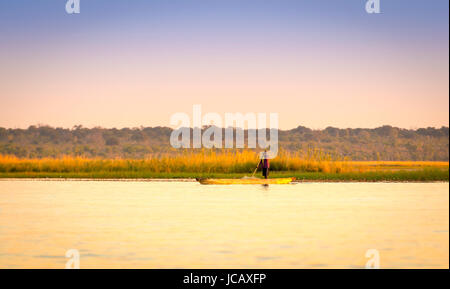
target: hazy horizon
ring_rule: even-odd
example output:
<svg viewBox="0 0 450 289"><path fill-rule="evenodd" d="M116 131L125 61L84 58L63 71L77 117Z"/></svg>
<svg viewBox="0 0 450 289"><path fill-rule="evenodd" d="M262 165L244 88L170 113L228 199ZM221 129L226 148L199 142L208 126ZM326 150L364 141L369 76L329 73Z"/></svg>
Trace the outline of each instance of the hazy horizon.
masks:
<svg viewBox="0 0 450 289"><path fill-rule="evenodd" d="M169 125L153 125L155 126L150 125L128 126L119 127L95 126L86 126L81 124L77 124L70 126L57 126L46 124L40 123L42 124L32 124L27 126L21 127L10 127L0 126L0 128L11 129L27 129L32 126L39 127L47 127L67 129L72 129L77 126L81 126L83 128L92 129L96 128L109 129L126 129L145 128L147 127L152 128L161 127L174 129ZM450 127L447 125L437 126L433 126L407 127L401 127L395 126L388 124L372 127L338 127L330 125L323 127L310 127L300 124L296 126L289 128L278 128L280 130L286 131L295 129L299 127L305 127L312 130L324 130L329 127L340 129L374 129L382 127L387 126L400 129L412 130L432 128L437 129L446 128ZM242 128L238 126L234 126L234 128ZM223 129L226 127L222 126L220 127ZM193 128L193 125L188 128ZM246 130L249 128L244 128Z"/></svg>
<svg viewBox="0 0 450 289"><path fill-rule="evenodd" d="M110 127L169 126L170 115L179 112L192 113L192 104L202 104L204 112L226 113L275 112L279 114L279 128L285 130L295 128L300 124L313 129L322 129L329 126L343 128L373 128L388 125L405 129L449 126L449 59L448 0L381 1L381 14L366 14L364 0L335 1L331 0L311 1L275 0L257 1L216 0L124 1L81 1L81 13L70 15L65 12L65 1L42 1L18 0L0 2L0 34L2 41L0 48L0 127L23 128L40 123L56 127L70 128L76 125Z"/></svg>

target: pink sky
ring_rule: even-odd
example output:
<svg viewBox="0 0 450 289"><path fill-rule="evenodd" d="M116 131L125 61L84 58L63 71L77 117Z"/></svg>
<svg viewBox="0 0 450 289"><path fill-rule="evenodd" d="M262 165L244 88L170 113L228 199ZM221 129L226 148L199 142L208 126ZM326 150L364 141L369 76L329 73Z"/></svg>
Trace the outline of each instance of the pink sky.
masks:
<svg viewBox="0 0 450 289"><path fill-rule="evenodd" d="M319 18L312 20L305 26L287 22L275 27L262 25L246 27L223 27L221 22L212 21L221 34L217 35L198 23L186 28L181 24L173 24L171 28L147 25L145 18L132 21L127 18L114 18L79 27L76 20L67 24L63 14L61 22L69 28L69 34L45 33L38 37L19 30L7 35L7 41L0 53L0 127L25 128L34 124L68 127L75 125L112 127L169 126L170 115L177 112L192 113L192 104L201 104L204 112L256 112L279 112L280 129L289 129L301 125L313 128L338 127L375 127L387 124L407 128L449 126L449 103L448 28L433 32L417 30L415 35L404 34L411 31L406 25L384 30L376 26L387 26L392 19L383 18L366 20L367 15L360 15L355 21L372 21L356 28L349 23L343 23L338 16L322 23ZM195 20L186 16L185 22L190 24ZM88 21L91 15L85 15L80 21Z"/></svg>

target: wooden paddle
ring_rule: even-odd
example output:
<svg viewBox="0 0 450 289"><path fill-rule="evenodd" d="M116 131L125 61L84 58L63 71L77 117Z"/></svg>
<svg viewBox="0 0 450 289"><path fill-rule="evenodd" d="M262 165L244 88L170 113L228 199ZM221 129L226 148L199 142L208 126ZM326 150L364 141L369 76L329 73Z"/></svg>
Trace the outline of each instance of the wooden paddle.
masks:
<svg viewBox="0 0 450 289"><path fill-rule="evenodd" d="M259 166L260 162L259 160L258 164L255 169L251 177L253 178Z"/></svg>

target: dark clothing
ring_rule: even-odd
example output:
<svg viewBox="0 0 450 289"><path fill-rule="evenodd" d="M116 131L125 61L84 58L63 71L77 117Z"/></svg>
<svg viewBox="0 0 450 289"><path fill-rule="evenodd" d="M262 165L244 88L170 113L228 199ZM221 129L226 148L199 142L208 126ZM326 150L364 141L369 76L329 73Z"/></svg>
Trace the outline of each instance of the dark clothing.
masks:
<svg viewBox="0 0 450 289"><path fill-rule="evenodd" d="M267 179L269 174L269 168L263 168L262 170L263 176L266 180Z"/></svg>
<svg viewBox="0 0 450 289"><path fill-rule="evenodd" d="M261 159L259 165L262 169L262 171L263 177L267 179L269 174L269 170L270 164L268 159Z"/></svg>
<svg viewBox="0 0 450 289"><path fill-rule="evenodd" d="M261 159L259 165L259 167L264 168L269 168L270 166L269 160L267 159Z"/></svg>

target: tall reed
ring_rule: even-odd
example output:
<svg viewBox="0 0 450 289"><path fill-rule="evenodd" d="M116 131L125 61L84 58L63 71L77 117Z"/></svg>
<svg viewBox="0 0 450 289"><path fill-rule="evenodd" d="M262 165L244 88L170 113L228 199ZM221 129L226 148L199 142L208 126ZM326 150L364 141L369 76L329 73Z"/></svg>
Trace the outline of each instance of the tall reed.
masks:
<svg viewBox="0 0 450 289"><path fill-rule="evenodd" d="M186 151L176 154L166 154L144 159L92 159L80 157L65 157L57 159L48 158L38 159L20 159L16 157L0 155L0 172L6 173L33 172L56 172L60 173L81 172L143 172L166 173L186 172L199 173L251 173L259 162L258 153L248 150L222 150L218 151L210 150L200 150L198 151ZM344 158L324 153L318 149L305 152L290 153L281 151L270 163L272 171L285 171L333 173L361 172L391 168L407 168L416 165L420 167L435 166L433 162L422 162L418 165L413 162L352 162ZM448 167L448 163L440 162L437 166Z"/></svg>

